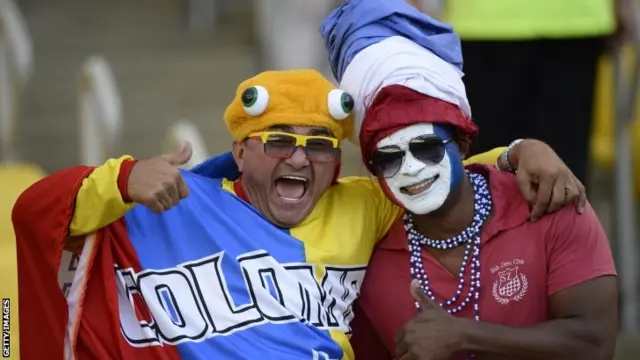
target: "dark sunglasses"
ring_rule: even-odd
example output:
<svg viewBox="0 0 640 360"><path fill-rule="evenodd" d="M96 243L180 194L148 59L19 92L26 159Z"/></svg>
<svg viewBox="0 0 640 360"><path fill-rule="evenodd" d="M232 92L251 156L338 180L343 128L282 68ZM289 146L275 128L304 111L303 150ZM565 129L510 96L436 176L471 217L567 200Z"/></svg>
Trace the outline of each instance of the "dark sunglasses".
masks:
<svg viewBox="0 0 640 360"><path fill-rule="evenodd" d="M444 140L435 135L421 135L409 141L408 150L414 158L426 164L434 165L440 163L444 157L446 151L445 146L451 139ZM380 175L386 178L390 178L396 175L401 168L406 154L406 151L395 145L391 146L386 146L375 151L370 155L368 163L376 175Z"/></svg>
<svg viewBox="0 0 640 360"><path fill-rule="evenodd" d="M264 131L250 134L249 138L257 139L261 140L264 145L264 151L266 155L278 158L287 158L291 157L298 147L302 147L309 161L316 162L331 162L335 157L339 143L338 139L333 137L309 135L302 135L289 133Z"/></svg>

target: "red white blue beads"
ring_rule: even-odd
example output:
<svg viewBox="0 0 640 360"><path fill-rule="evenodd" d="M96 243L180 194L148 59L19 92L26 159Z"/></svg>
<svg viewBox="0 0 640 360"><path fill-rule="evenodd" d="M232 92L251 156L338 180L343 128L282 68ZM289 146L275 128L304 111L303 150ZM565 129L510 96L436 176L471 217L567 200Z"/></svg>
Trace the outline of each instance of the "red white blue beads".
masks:
<svg viewBox="0 0 640 360"><path fill-rule="evenodd" d="M412 278L418 280L424 293L435 302L435 296L430 288L428 277L424 269L421 253L422 246L443 250L450 249L465 245L465 249L459 272L459 283L455 294L449 299L438 304L450 314L455 314L463 310L469 303L473 302L474 310L474 318L477 322L480 318L478 302L480 293L480 260L479 260L481 240L480 236L481 228L491 212L492 204L488 183L482 175L466 172L473 186L474 194L474 217L470 226L457 236L443 240L435 240L429 239L418 232L409 213L405 214L404 223L408 236L410 256L410 267ZM460 300L465 288L465 269L470 257L471 259L468 291L464 299ZM418 310L420 305L415 303Z"/></svg>

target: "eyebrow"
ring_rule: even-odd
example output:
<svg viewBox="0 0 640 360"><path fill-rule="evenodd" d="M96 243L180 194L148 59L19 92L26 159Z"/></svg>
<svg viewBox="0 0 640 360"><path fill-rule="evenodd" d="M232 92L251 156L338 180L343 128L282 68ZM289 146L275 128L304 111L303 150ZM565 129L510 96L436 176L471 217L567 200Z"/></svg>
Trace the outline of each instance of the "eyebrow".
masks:
<svg viewBox="0 0 640 360"><path fill-rule="evenodd" d="M291 133L293 132L293 128L291 126L285 125L274 125L270 127L266 130L275 131L287 132Z"/></svg>
<svg viewBox="0 0 640 360"><path fill-rule="evenodd" d="M310 135L321 136L326 136L330 137L333 136L332 132L327 129L321 128L315 128L310 131Z"/></svg>
<svg viewBox="0 0 640 360"><path fill-rule="evenodd" d="M313 128L310 130L308 135L319 136L324 136L331 137L333 136L332 132L325 128ZM286 125L276 125L269 127L269 130L274 131L278 131L290 133L294 133L293 128L292 126Z"/></svg>

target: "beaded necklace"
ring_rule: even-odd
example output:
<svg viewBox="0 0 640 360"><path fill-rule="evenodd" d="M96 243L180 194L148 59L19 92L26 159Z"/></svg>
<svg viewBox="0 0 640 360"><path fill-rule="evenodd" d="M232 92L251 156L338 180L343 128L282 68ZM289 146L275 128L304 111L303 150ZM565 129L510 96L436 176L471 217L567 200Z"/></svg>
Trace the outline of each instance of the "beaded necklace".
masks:
<svg viewBox="0 0 640 360"><path fill-rule="evenodd" d="M450 249L465 245L465 249L459 272L459 283L455 294L450 299L438 304L452 315L462 311L473 299L474 305L474 320L479 321L480 317L479 310L480 280L480 249L481 239L480 234L482 226L491 213L492 201L487 180L481 175L464 171L472 183L474 194L474 217L471 225L458 235L444 240L432 240L421 234L416 229L411 215L407 212L404 217L404 224L408 237L410 256L410 269L412 278L417 279L424 293L435 302L435 296L430 288L428 278L424 268L421 253L422 246L443 250ZM464 291L465 279L465 268L471 254L470 279L469 290L466 297L458 303L460 297ZM416 301L416 309L421 309Z"/></svg>

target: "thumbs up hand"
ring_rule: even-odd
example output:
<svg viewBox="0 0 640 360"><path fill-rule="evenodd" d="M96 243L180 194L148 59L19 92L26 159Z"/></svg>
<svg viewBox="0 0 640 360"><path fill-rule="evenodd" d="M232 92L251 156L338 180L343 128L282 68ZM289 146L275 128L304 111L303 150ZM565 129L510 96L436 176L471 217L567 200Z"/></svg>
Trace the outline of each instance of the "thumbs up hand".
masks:
<svg viewBox="0 0 640 360"><path fill-rule="evenodd" d="M412 280L410 291L415 301L420 305L421 311L412 319L407 322L398 332L396 339L396 358L402 360L448 360L455 354L463 350L464 340L464 327L469 325L470 319L456 318L443 309L423 292L417 280Z"/></svg>
<svg viewBox="0 0 640 360"><path fill-rule="evenodd" d="M186 163L190 160L193 151L190 143L186 143L181 151L162 155L146 160L138 161L133 167L129 176L127 188L129 197L133 202L139 203L158 213L168 210L175 205L182 199L188 196L189 191L179 170L178 167Z"/></svg>

